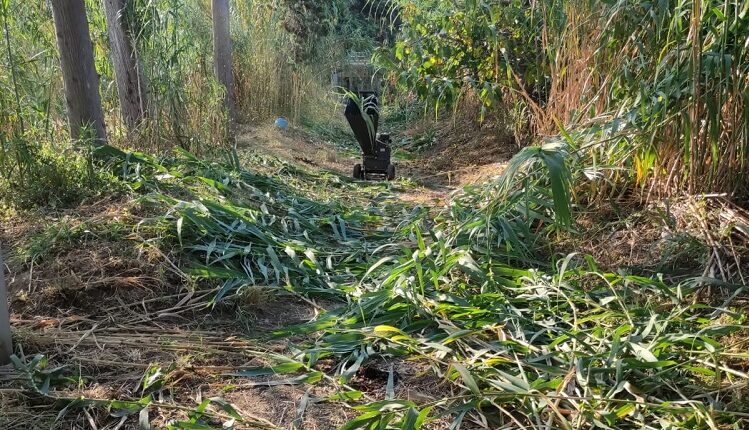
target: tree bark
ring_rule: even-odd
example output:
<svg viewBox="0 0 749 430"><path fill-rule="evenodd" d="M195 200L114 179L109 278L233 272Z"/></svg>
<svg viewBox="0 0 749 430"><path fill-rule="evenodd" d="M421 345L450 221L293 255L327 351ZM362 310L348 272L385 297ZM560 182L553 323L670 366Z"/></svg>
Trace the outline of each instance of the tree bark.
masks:
<svg viewBox="0 0 749 430"><path fill-rule="evenodd" d="M143 75L133 47L132 39L123 16L125 7L130 0L104 0L104 4L111 52L122 116L128 131L132 132L138 128L146 117L146 106L147 100Z"/></svg>
<svg viewBox="0 0 749 430"><path fill-rule="evenodd" d="M84 0L51 0L52 9L64 83L70 132L73 139L93 137L96 145L102 145L106 143L106 134L99 90L99 77L95 69L93 47L90 36ZM84 136L82 131L87 128L93 136Z"/></svg>
<svg viewBox="0 0 749 430"><path fill-rule="evenodd" d="M215 71L218 81L225 87L225 105L229 116L230 126L231 131L236 121L235 97L234 82L232 68L232 42L230 36L230 25L229 0L212 0L213 29L214 45L214 53Z"/></svg>

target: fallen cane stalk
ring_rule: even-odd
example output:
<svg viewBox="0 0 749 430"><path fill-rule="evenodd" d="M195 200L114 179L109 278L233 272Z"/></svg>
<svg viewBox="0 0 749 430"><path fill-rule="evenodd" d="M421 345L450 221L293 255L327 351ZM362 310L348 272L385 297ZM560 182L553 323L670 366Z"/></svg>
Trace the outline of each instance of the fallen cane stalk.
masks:
<svg viewBox="0 0 749 430"><path fill-rule="evenodd" d="M98 399L78 397L74 398L70 397L47 395L41 395L46 399L57 402L72 403L78 401L87 401L103 405L111 404L115 400L107 399ZM242 416L243 419L260 428L275 430L285 430L266 419L247 412L243 411ZM158 409L175 410L189 412L194 412L196 408L179 405L169 404L161 402L149 402L144 408L154 407ZM0 393L7 394L16 394L30 396L38 396L41 394L36 391L25 389L0 389ZM233 419L234 417L218 412L204 412L203 415L213 418L225 420ZM127 400L122 402L136 404L139 402Z"/></svg>

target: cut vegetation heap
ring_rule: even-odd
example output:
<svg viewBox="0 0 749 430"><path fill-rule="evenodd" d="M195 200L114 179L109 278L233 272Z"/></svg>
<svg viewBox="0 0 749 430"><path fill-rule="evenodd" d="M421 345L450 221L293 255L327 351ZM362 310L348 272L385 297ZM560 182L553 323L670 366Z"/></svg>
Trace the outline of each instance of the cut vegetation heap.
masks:
<svg viewBox="0 0 749 430"><path fill-rule="evenodd" d="M266 363L259 367L239 367L225 372L224 378L271 376L263 384L303 384L311 388L298 407L313 409L318 402L341 402L359 415L343 428L386 428L457 427L578 428L583 427L642 428L656 422L684 428L719 427L745 418L742 393L748 378L739 362L745 358L743 315L724 306L715 308L693 302L706 279L677 280L602 272L591 259L573 255L545 265L544 241L571 220L549 190L555 188L542 167L558 164L564 155L560 145L524 149L497 180L454 196L451 204L434 219L418 207L410 210L392 201L385 187L363 188L337 176L313 173L267 159L242 160L249 170L201 160L185 153L172 160L160 161L142 154L127 154L105 148L119 160L115 168L149 200L167 208L165 215L141 221L181 248L189 263L181 269L194 278L222 282L197 305L214 306L256 289L337 303L308 322L271 331L260 338L292 340L281 355L248 346L240 354ZM103 406L116 415L135 415L141 410L160 409L155 392L142 398L91 402L76 400L69 407ZM404 396L407 383L395 368L423 366L422 377L439 381L437 390L414 400ZM18 368L26 371L37 395L56 397L55 390L65 390L64 379L49 379L47 370L18 363ZM357 389L350 384L365 366L384 366L383 392ZM193 422L214 423L219 415L199 412ZM266 169L269 162L272 175L250 172ZM742 287L711 283L731 291ZM184 423L173 423L172 428L194 428Z"/></svg>

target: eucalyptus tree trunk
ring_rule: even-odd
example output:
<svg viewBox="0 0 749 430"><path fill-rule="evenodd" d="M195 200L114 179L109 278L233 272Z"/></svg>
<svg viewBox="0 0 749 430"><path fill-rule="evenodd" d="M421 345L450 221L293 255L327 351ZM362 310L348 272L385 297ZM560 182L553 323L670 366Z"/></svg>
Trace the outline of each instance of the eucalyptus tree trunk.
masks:
<svg viewBox="0 0 749 430"><path fill-rule="evenodd" d="M93 137L96 145L102 145L106 143L106 135L99 89L99 77L95 68L92 42L91 42L84 0L51 0L52 9L64 83L69 124L71 136L75 139ZM84 129L90 130L92 135L83 135Z"/></svg>
<svg viewBox="0 0 749 430"><path fill-rule="evenodd" d="M230 23L229 0L212 0L213 30L213 36L215 71L218 81L225 87L225 104L229 117L230 125L230 129L233 135L233 130L236 120L235 97L233 74L232 69L232 44L230 36Z"/></svg>
<svg viewBox="0 0 749 430"><path fill-rule="evenodd" d="M133 48L132 38L124 18L125 8L130 0L104 0L104 4L112 59L123 120L128 130L132 132L141 125L146 116L146 106L147 100L144 81L139 62Z"/></svg>

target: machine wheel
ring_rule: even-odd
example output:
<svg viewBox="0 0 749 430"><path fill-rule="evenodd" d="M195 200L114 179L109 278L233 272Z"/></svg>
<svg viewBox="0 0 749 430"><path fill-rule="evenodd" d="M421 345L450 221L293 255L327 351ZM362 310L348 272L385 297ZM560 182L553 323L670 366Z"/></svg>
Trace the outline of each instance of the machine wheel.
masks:
<svg viewBox="0 0 749 430"><path fill-rule="evenodd" d="M387 180L390 181L394 180L396 176L395 166L393 164L389 164L387 171Z"/></svg>
<svg viewBox="0 0 749 430"><path fill-rule="evenodd" d="M356 164L353 169L353 178L359 180L363 179L364 177L361 164Z"/></svg>

